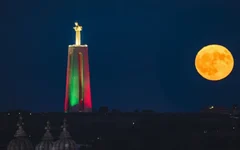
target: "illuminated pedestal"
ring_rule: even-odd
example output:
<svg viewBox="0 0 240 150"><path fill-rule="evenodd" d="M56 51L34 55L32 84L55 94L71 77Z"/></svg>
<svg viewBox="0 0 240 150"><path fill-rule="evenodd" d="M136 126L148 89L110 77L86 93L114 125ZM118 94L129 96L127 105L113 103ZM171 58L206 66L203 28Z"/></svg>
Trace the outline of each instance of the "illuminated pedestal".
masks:
<svg viewBox="0 0 240 150"><path fill-rule="evenodd" d="M68 51L68 59L67 72L66 87L66 91L64 109L65 112L92 112L92 103L91 99L90 82L89 66L88 53L88 49L87 45L70 45Z"/></svg>

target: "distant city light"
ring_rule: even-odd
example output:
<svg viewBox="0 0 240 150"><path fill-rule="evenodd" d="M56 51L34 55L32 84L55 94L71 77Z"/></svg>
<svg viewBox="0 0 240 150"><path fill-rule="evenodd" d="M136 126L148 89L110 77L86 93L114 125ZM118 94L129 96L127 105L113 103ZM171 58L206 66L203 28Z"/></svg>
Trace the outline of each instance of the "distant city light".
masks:
<svg viewBox="0 0 240 150"><path fill-rule="evenodd" d="M209 107L209 109L214 109L214 106L210 106L212 107Z"/></svg>

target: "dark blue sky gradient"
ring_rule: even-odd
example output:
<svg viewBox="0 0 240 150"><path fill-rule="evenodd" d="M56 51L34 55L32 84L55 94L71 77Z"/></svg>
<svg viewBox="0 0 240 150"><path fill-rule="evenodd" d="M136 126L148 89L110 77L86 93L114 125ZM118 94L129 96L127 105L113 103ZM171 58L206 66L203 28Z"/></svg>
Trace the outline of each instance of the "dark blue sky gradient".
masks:
<svg viewBox="0 0 240 150"><path fill-rule="evenodd" d="M126 111L131 111L135 109L153 109L157 111L198 111L203 107L210 105L230 106L234 103L238 103L240 98L239 86L240 82L239 60L240 54L240 2L231 0L226 1L220 0L170 0L166 1L156 0L84 0L26 0L22 1L16 0L10 0L3 3L1 11L1 55L0 64L1 68L1 93L0 110L4 111L18 108L36 111L63 111L63 104L65 92L65 82L68 44L74 44L74 22L77 21L83 26L82 41L89 45L89 52L92 94L94 109L104 105ZM206 45L214 43L222 44L230 49L235 59L235 67L231 75L226 79L220 82L211 82L201 78L197 73L194 67L194 61L197 51Z"/></svg>

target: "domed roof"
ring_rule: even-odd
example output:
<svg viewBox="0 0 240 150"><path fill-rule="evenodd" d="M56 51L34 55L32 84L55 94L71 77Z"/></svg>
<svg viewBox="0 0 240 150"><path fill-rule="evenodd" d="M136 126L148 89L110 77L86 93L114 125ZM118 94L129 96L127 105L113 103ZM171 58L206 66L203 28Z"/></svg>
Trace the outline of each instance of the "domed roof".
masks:
<svg viewBox="0 0 240 150"><path fill-rule="evenodd" d="M77 146L74 140L72 140L70 135L66 128L67 128L66 119L64 119L63 127L62 125L63 130L60 135L60 139L58 141L54 142L53 149L51 150L76 150L77 148Z"/></svg>
<svg viewBox="0 0 240 150"><path fill-rule="evenodd" d="M41 142L36 146L35 150L51 150L53 145L53 137L51 133L50 132L50 123L48 120L47 125L45 128L46 131L43 137Z"/></svg>
<svg viewBox="0 0 240 150"><path fill-rule="evenodd" d="M10 142L8 146L7 150L34 150L33 146L29 139L28 140L27 135L23 128L23 124L24 124L22 120L22 118L20 115L19 120L17 126L18 126L18 130L16 132L14 136L15 138L11 141Z"/></svg>

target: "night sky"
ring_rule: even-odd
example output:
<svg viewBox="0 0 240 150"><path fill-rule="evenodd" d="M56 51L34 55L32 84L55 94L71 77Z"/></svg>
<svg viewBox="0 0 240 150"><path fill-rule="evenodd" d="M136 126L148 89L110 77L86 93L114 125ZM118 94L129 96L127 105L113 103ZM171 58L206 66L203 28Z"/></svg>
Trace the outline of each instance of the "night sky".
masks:
<svg viewBox="0 0 240 150"><path fill-rule="evenodd" d="M1 22L0 29L0 39L1 47L0 64L1 70L0 87L1 93L0 110L5 111L12 109L27 109L35 112L44 111L63 111L63 105L65 93L66 72L68 45L75 43L74 21L78 21L83 26L82 37L82 43L89 45L90 70L93 107L97 109L101 106L107 106L125 111L132 111L136 109L152 109L156 111L172 112L181 111L199 111L203 106L216 105L230 107L233 103L240 103L240 68L239 63L240 51L240 3L236 0L158 0L38 0L10 0L1 2L0 11ZM224 45L231 51L235 59L235 68L229 77L219 82L212 82L204 79L196 72L194 61L196 53L204 46L213 43Z"/></svg>

